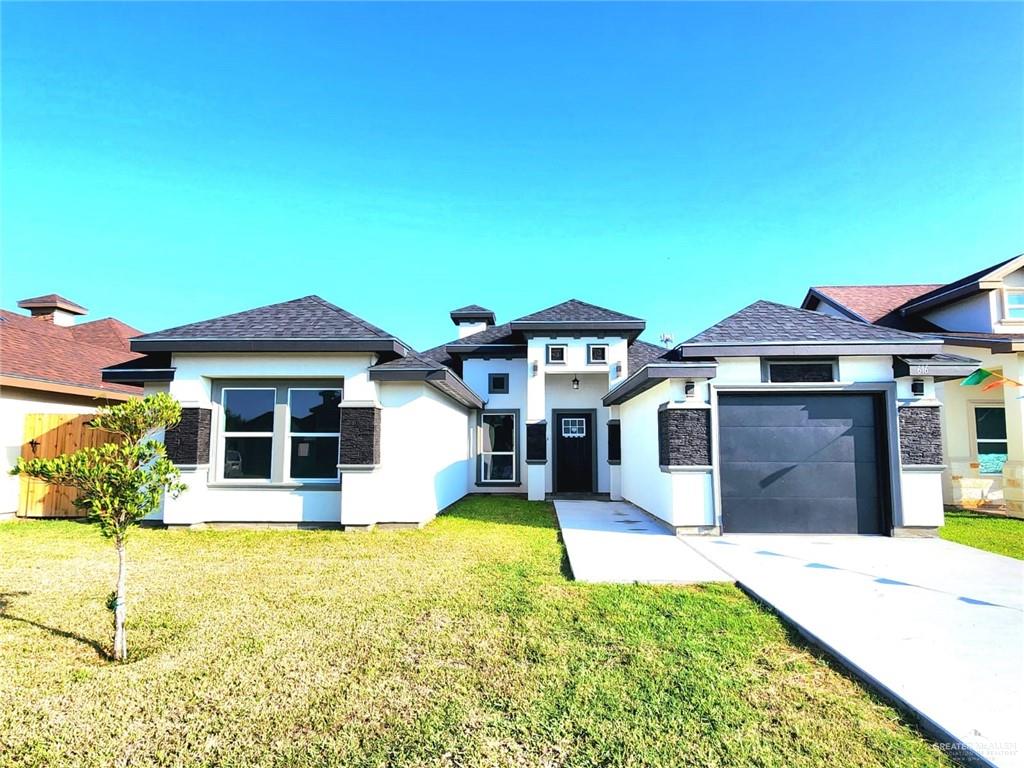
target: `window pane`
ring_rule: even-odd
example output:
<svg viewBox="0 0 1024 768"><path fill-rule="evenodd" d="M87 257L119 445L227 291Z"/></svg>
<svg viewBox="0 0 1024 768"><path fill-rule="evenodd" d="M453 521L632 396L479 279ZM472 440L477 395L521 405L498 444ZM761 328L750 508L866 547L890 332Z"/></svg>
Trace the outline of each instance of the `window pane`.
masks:
<svg viewBox="0 0 1024 768"><path fill-rule="evenodd" d="M564 361L565 349L564 347L550 347L548 351L549 351L549 360L555 362L560 362Z"/></svg>
<svg viewBox="0 0 1024 768"><path fill-rule="evenodd" d="M976 435L978 439L994 439L999 440L1006 439L1005 409L1000 407L975 407Z"/></svg>
<svg viewBox="0 0 1024 768"><path fill-rule="evenodd" d="M512 452L514 449L515 416L511 414L495 415L485 415L483 417L483 443L482 452L503 451Z"/></svg>
<svg viewBox="0 0 1024 768"><path fill-rule="evenodd" d="M224 390L224 405L226 432L273 432L275 390Z"/></svg>
<svg viewBox="0 0 1024 768"><path fill-rule="evenodd" d="M798 364L769 364L770 382L782 383L793 382L833 382L833 368L831 363L800 363Z"/></svg>
<svg viewBox="0 0 1024 768"><path fill-rule="evenodd" d="M337 466L339 458L339 439L335 437L292 437L291 442L291 466L290 473L292 478L303 479L313 479L336 478L338 474Z"/></svg>
<svg viewBox="0 0 1024 768"><path fill-rule="evenodd" d="M291 390L290 395L290 416L291 422L290 431L297 432L336 433L340 431L340 411L341 391L334 389L322 390Z"/></svg>
<svg viewBox="0 0 1024 768"><path fill-rule="evenodd" d="M1024 319L1024 306L1014 306L1008 308L1007 317L1017 319Z"/></svg>
<svg viewBox="0 0 1024 768"><path fill-rule="evenodd" d="M483 465L483 480L513 480L514 458L512 455L487 455L482 457Z"/></svg>
<svg viewBox="0 0 1024 768"><path fill-rule="evenodd" d="M224 468L224 479L271 479L271 461L272 437L228 437L225 441Z"/></svg>
<svg viewBox="0 0 1024 768"><path fill-rule="evenodd" d="M978 447L979 469L982 474L1001 474L1007 459L1007 442L992 442L990 443L979 443Z"/></svg>
<svg viewBox="0 0 1024 768"><path fill-rule="evenodd" d="M605 361L606 357L606 347L594 347L590 349L591 353L591 359L596 362L601 362Z"/></svg>
<svg viewBox="0 0 1024 768"><path fill-rule="evenodd" d="M1009 305L1013 305L1024 306L1024 292L1007 292L1007 300Z"/></svg>

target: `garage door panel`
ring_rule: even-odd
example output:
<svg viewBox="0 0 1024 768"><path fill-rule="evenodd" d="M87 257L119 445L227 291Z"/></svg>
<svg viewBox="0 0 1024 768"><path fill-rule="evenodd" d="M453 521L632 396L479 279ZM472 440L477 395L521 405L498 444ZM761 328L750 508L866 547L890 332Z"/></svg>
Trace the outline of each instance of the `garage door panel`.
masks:
<svg viewBox="0 0 1024 768"><path fill-rule="evenodd" d="M879 458L881 424L876 424L876 401L874 395L837 393L759 393L755 395L725 393L719 396L718 431L723 530L730 532L881 533L887 496L880 478L886 468Z"/></svg>
<svg viewBox="0 0 1024 768"><path fill-rule="evenodd" d="M865 497L873 499L877 497L877 465L873 462L824 462L804 464L795 464L791 462L734 462L722 465L722 497L775 498L793 499L798 498L851 498Z"/></svg>
<svg viewBox="0 0 1024 768"><path fill-rule="evenodd" d="M831 394L801 395L786 402L782 402L779 395L760 395L744 396L742 404L729 395L720 396L720 401L728 401L728 408L720 409L719 422L722 427L740 426L801 427L810 424L822 425L853 426L873 427L876 422L874 405L869 397L855 397Z"/></svg>
<svg viewBox="0 0 1024 768"><path fill-rule="evenodd" d="M723 427L720 431L721 437L720 459L724 462L739 461L756 461L768 455L779 461L875 461L874 427L822 426L814 425L805 427Z"/></svg>
<svg viewBox="0 0 1024 768"><path fill-rule="evenodd" d="M743 497L735 497L736 508L730 515L731 529L752 533L822 533L841 534L850 533L850 521L860 519L857 499L747 499ZM879 532L873 529L859 531L865 533Z"/></svg>

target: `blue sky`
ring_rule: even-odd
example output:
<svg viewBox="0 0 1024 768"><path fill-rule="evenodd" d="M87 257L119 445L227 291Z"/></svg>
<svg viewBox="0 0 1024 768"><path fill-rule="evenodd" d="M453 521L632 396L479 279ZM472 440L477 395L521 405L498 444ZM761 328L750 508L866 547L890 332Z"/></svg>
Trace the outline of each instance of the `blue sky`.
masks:
<svg viewBox="0 0 1024 768"><path fill-rule="evenodd" d="M484 303L504 321L573 296L647 318L650 340L666 329L682 340L759 297L797 304L809 284L946 281L1024 251L1024 7L1020 4L292 4L4 4L2 12L2 305L51 291L149 331L316 292L423 348L453 336L447 310L469 303Z"/></svg>

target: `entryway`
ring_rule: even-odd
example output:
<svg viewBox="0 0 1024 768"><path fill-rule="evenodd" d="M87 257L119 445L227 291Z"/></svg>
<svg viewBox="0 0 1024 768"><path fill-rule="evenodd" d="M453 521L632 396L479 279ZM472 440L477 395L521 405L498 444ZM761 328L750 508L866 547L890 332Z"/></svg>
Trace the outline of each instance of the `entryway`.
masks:
<svg viewBox="0 0 1024 768"><path fill-rule="evenodd" d="M596 420L596 410L552 410L553 428L553 493L585 493L597 491L597 462L596 443L594 431Z"/></svg>

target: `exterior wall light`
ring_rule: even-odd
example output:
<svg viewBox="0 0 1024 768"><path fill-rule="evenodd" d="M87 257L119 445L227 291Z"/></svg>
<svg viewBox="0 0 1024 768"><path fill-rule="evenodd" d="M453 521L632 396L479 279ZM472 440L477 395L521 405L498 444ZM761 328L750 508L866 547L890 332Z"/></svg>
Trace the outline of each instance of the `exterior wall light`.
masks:
<svg viewBox="0 0 1024 768"><path fill-rule="evenodd" d="M580 382L578 378L574 376L571 383L572 385L572 389L575 390L579 390L580 386Z"/></svg>
<svg viewBox="0 0 1024 768"><path fill-rule="evenodd" d="M913 379L911 385L911 392L914 397L923 397L925 393L925 387L923 379Z"/></svg>
<svg viewBox="0 0 1024 768"><path fill-rule="evenodd" d="M531 366L531 375L535 377L538 373L539 366L537 361L533 359Z"/></svg>
<svg viewBox="0 0 1024 768"><path fill-rule="evenodd" d="M691 381L686 381L684 385L684 392L686 399L690 399L694 398L696 392L695 387L695 382Z"/></svg>

